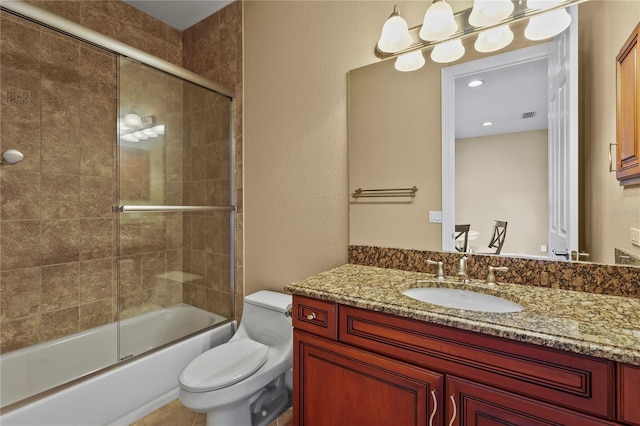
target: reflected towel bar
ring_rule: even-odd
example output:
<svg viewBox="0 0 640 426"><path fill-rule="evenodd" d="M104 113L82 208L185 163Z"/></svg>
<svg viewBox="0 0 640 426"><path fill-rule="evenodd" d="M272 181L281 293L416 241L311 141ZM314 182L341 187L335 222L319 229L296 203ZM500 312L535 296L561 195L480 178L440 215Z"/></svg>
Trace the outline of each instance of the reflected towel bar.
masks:
<svg viewBox="0 0 640 426"><path fill-rule="evenodd" d="M192 212L215 211L236 211L236 206L176 206L154 205L122 205L114 207L114 212L118 213L139 212Z"/></svg>
<svg viewBox="0 0 640 426"><path fill-rule="evenodd" d="M419 190L415 185L411 188L382 189L362 189L360 188L356 189L352 195L353 198L382 197L410 197L415 198L415 193Z"/></svg>

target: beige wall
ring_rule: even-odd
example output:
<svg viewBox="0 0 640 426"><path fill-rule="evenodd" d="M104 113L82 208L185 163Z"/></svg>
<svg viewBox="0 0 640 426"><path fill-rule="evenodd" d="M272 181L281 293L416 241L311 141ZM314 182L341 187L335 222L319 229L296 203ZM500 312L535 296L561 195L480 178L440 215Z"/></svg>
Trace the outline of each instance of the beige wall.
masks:
<svg viewBox="0 0 640 426"><path fill-rule="evenodd" d="M540 245L548 245L548 166L548 142L547 129L456 140L455 188L456 224L471 224L471 229L480 232L476 240L470 241L470 245L474 250L481 249L487 250L493 228L493 220L503 220L508 222L506 239L502 250L503 254L546 256L540 249Z"/></svg>
<svg viewBox="0 0 640 426"><path fill-rule="evenodd" d="M614 260L614 248L618 247L640 254L640 248L631 246L629 227L640 227L640 184L633 187L620 187L614 173L609 173L609 161L608 154L609 144L616 141L616 57L621 47L640 20L640 1L607 1L595 0L580 5L580 67L583 116L593 118L582 121L580 129L585 153L583 158L585 186L584 201L585 208L586 238L583 249L591 253L591 259L612 264ZM601 7L605 2L607 7Z"/></svg>
<svg viewBox="0 0 640 426"><path fill-rule="evenodd" d="M377 61L372 52L382 24L392 10L395 2L309 2L245 1L244 45L245 49L245 129L245 284L247 294L262 288L281 290L285 284L347 261L348 230L347 149L347 71ZM423 7L415 1L412 7L417 10Z"/></svg>

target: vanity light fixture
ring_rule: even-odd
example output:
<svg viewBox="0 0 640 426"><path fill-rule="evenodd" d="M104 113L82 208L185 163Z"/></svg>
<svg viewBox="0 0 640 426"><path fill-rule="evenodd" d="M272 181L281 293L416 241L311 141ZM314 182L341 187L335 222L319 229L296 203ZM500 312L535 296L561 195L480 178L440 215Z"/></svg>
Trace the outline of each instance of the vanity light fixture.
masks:
<svg viewBox="0 0 640 426"><path fill-rule="evenodd" d="M484 82L483 80L472 80L466 85L469 87L473 88L481 86Z"/></svg>
<svg viewBox="0 0 640 426"><path fill-rule="evenodd" d="M375 53L381 60L396 56L396 69L402 71L410 71L418 69L423 65L419 55L407 55L413 52L432 49L431 57L435 62L449 63L459 59L464 55L464 49L460 40L477 34L477 39L474 46L477 51L485 53L502 49L511 43L515 37L508 24L529 20L524 34L526 38L535 41L550 38L564 31L571 24L571 17L566 8L589 0L475 0L472 8L458 12L454 15L451 6L444 0L434 0L426 12L422 25L407 29L406 21L399 16L399 11L397 5L383 28Z"/></svg>
<svg viewBox="0 0 640 426"><path fill-rule="evenodd" d="M454 39L438 45L432 50L431 54L431 58L434 62L441 63L448 63L453 62L461 58L465 54L465 49L462 43L462 40L458 38L459 39Z"/></svg>
<svg viewBox="0 0 640 426"><path fill-rule="evenodd" d="M400 15L398 6L396 5L393 12L383 26L380 38L377 45L380 51L392 53L407 49L411 44L411 37L409 33L407 23Z"/></svg>
<svg viewBox="0 0 640 426"><path fill-rule="evenodd" d="M529 21L524 33L526 38L534 41L548 39L564 31L571 24L571 17L565 9L558 9L546 13L542 15L532 17Z"/></svg>
<svg viewBox="0 0 640 426"><path fill-rule="evenodd" d="M445 0L435 0L427 10L425 14L422 27L419 32L419 37L426 41L438 41L447 39L457 31L458 25L455 20L452 8Z"/></svg>
<svg viewBox="0 0 640 426"><path fill-rule="evenodd" d="M508 24L502 26L496 27L479 33L474 46L476 51L485 53L497 51L509 45L514 40L514 35Z"/></svg>
<svg viewBox="0 0 640 426"><path fill-rule="evenodd" d="M571 24L571 17L568 13L565 8L560 8L531 18L525 30L524 34L527 39L536 41L553 37L566 29ZM534 10L546 10L561 5L564 0L527 0L527 8Z"/></svg>
<svg viewBox="0 0 640 426"><path fill-rule="evenodd" d="M469 24L475 27L484 27L494 25L507 18L514 11L514 3L510 0L475 0L473 6L469 19Z"/></svg>
<svg viewBox="0 0 640 426"><path fill-rule="evenodd" d="M416 70L421 68L425 63L425 59L421 50L417 50L412 52L411 52L398 56L395 63L395 68L399 71L408 72Z"/></svg>

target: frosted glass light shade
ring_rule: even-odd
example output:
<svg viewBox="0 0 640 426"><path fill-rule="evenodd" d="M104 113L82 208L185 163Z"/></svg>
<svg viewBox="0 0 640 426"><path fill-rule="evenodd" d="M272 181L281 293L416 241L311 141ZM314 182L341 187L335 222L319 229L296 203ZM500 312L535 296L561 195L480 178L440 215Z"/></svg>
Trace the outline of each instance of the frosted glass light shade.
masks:
<svg viewBox="0 0 640 426"><path fill-rule="evenodd" d="M461 39L455 39L435 46L431 53L431 59L435 62L442 63L446 63L453 62L461 58L465 54L465 49L462 43Z"/></svg>
<svg viewBox="0 0 640 426"><path fill-rule="evenodd" d="M411 52L398 56L395 63L395 68L399 71L408 72L417 70L421 68L425 63L425 59L420 49L415 51Z"/></svg>
<svg viewBox="0 0 640 426"><path fill-rule="evenodd" d="M397 7L383 26L380 38L377 45L379 50L383 52L394 53L405 49L411 45L411 37L408 30L408 26L406 22L399 14Z"/></svg>
<svg viewBox="0 0 640 426"><path fill-rule="evenodd" d="M571 24L571 17L565 8L558 9L539 15L531 17L525 30L524 34L527 39L536 41L550 38L564 31Z"/></svg>
<svg viewBox="0 0 640 426"><path fill-rule="evenodd" d="M474 45L475 49L479 52L491 52L499 50L507 46L514 40L514 34L510 29L509 25L504 25L492 29L481 32L479 34Z"/></svg>
<svg viewBox="0 0 640 426"><path fill-rule="evenodd" d="M511 0L475 0L469 19L469 24L478 27L494 25L506 18L514 11L514 5Z"/></svg>
<svg viewBox="0 0 640 426"><path fill-rule="evenodd" d="M444 0L440 0L432 4L425 13L423 24L419 32L419 37L426 41L438 41L446 39L455 33L458 28L457 24L455 21L452 8Z"/></svg>

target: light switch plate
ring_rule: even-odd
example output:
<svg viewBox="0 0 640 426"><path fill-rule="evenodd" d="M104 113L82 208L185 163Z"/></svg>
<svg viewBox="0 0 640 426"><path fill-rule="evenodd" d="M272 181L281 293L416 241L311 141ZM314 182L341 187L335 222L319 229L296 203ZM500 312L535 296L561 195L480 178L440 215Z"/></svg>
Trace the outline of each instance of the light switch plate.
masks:
<svg viewBox="0 0 640 426"><path fill-rule="evenodd" d="M632 245L639 246L640 248L640 229L634 228L630 228L631 240Z"/></svg>
<svg viewBox="0 0 640 426"><path fill-rule="evenodd" d="M432 223L442 223L442 212L440 211L429 211L429 222Z"/></svg>

